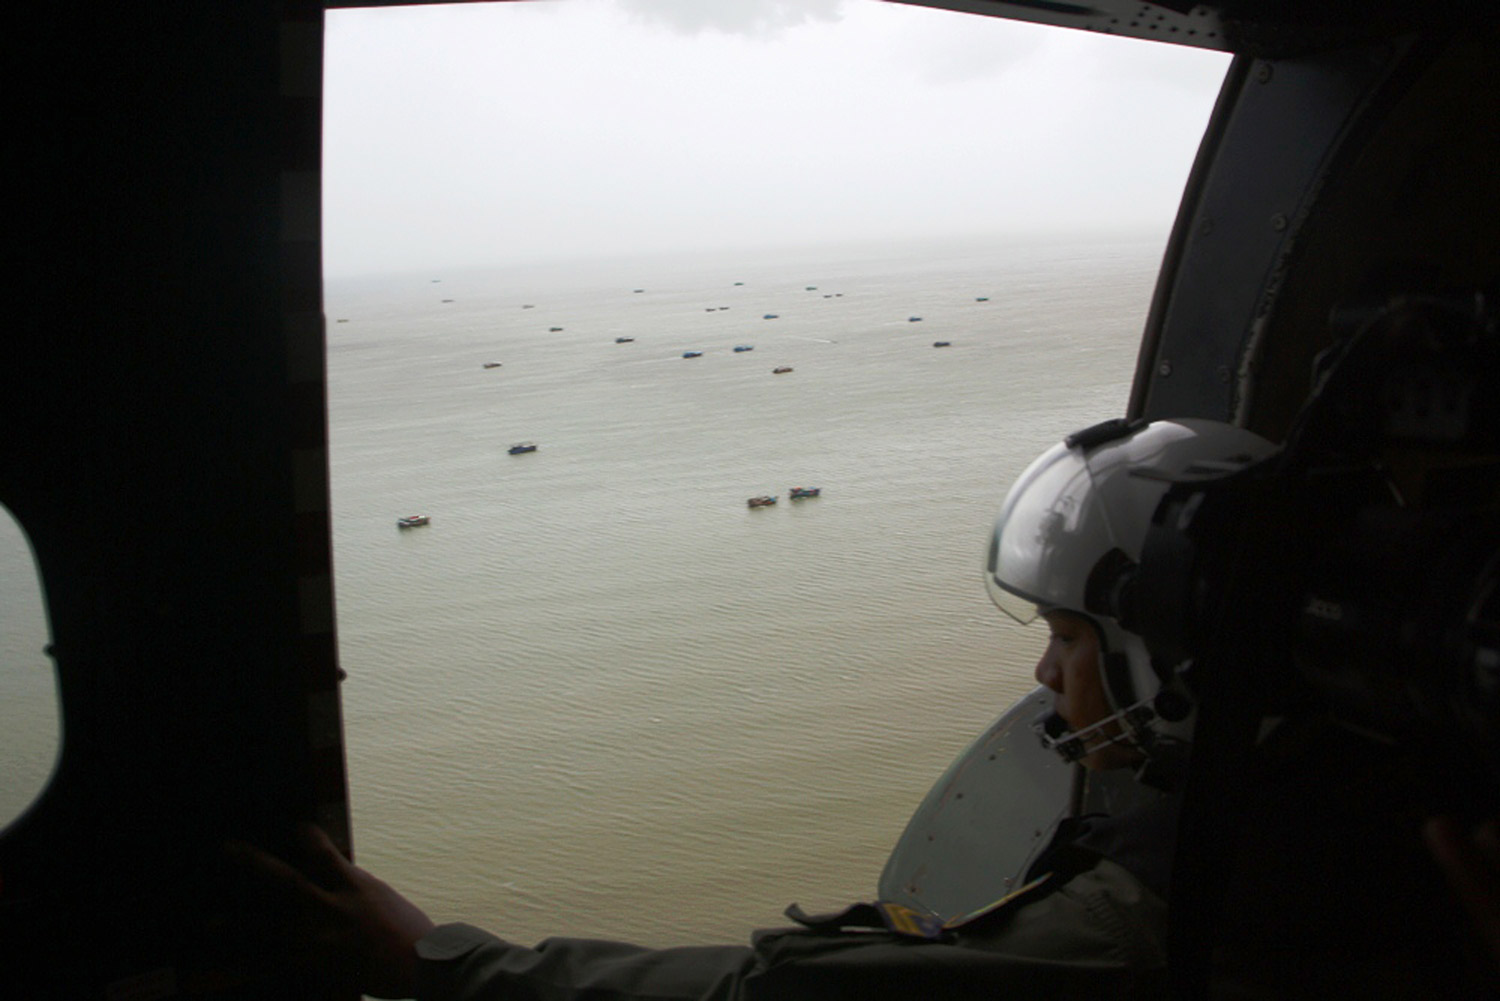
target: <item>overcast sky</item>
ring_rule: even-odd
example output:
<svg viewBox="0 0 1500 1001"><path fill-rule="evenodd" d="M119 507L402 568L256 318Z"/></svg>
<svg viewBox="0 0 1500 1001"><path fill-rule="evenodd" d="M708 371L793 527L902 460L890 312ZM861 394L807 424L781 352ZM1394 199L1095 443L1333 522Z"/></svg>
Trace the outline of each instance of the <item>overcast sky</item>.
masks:
<svg viewBox="0 0 1500 1001"><path fill-rule="evenodd" d="M1166 233L1229 58L1217 53L871 0L535 0L527 2L330 11L327 16L324 195L325 263L330 276L679 250L727 250L850 240L1105 230Z"/></svg>

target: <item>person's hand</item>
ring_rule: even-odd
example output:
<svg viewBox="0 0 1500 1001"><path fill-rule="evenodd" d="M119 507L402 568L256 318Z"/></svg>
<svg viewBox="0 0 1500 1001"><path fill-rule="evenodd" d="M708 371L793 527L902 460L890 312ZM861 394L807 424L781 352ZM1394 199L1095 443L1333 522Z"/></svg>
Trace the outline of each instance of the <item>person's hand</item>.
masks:
<svg viewBox="0 0 1500 1001"><path fill-rule="evenodd" d="M1467 912L1492 965L1492 974L1500 979L1500 820L1487 821L1470 832L1455 818L1448 816L1433 817L1424 825L1423 836L1429 850L1443 871L1455 896Z"/></svg>
<svg viewBox="0 0 1500 1001"><path fill-rule="evenodd" d="M322 830L308 824L299 832L301 855L295 866L245 843L230 844L229 851L251 874L277 923L287 957L315 979L332 987L387 998L408 998L414 993L417 962L415 943L434 926L425 913L385 883L343 857Z"/></svg>

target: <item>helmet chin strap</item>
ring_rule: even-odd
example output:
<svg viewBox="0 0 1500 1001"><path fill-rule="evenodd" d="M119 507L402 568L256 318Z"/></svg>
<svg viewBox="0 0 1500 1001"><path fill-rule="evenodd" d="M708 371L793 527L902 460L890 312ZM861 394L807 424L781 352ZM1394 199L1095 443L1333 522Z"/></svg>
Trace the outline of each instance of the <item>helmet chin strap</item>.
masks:
<svg viewBox="0 0 1500 1001"><path fill-rule="evenodd" d="M1145 753L1153 741L1148 725L1158 717L1150 699L1145 699L1117 711L1079 730L1072 730L1061 716L1051 711L1034 722L1033 726L1044 748L1058 754L1065 763L1072 764L1094 753L1117 744L1127 743ZM1112 733L1106 732L1113 724L1118 728Z"/></svg>

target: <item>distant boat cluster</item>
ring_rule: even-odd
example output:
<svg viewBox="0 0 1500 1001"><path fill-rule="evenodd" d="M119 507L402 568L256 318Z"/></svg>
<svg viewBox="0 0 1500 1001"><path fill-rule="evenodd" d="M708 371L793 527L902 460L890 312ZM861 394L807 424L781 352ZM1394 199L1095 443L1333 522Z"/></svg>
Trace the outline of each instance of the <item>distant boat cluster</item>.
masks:
<svg viewBox="0 0 1500 1001"><path fill-rule="evenodd" d="M426 513L397 518L397 526L404 529L428 525L431 519ZM790 500L799 500L821 496L821 487L793 487L787 492ZM775 506L779 500L777 495L761 495L747 499L747 505L752 508ZM536 452L539 446L535 442L525 441L508 446L507 454L518 455ZM732 353L739 354L755 351L755 344L742 343L732 346ZM681 358L694 359L704 357L705 351L699 348L682 351ZM777 365L770 370L773 375L791 374L795 370L789 365ZM635 343L636 337L627 335L615 336L613 342L620 345ZM482 362L482 368L488 370L502 368L504 363L497 361ZM938 340L931 343L934 348L945 348L953 345L951 340ZM727 311L732 307L725 305L705 307L705 312ZM780 320L780 313L768 312L763 314L763 320ZM561 333L566 329L562 326L554 325L548 328L548 333ZM911 323L924 321L921 315L908 315L907 322ZM821 293L824 299L843 297L843 293ZM524 310L536 309L536 303L523 303L520 308ZM805 285L804 292L818 292L817 285ZM973 301L982 303L990 301L988 296L979 296ZM633 288L632 294L645 294L645 288ZM743 287L745 282L736 280L734 287ZM454 299L444 298L442 303L453 303ZM345 318L338 318L337 323L350 322Z"/></svg>
<svg viewBox="0 0 1500 1001"><path fill-rule="evenodd" d="M703 357L705 353L702 349L690 349L682 352L681 357L687 359ZM616 336L613 342L617 344L627 344L636 342L635 336ZM731 310L729 305L703 307L704 311L709 313ZM734 353L742 353L754 350L754 345L741 344L733 347ZM784 374L792 371L791 366L779 366L773 369L773 374ZM765 320L776 320L781 318L781 313L767 312L761 317ZM934 347L950 347L953 342L945 340L933 342ZM922 322L925 318L920 315L909 315L906 322ZM562 326L549 326L548 333L561 333L566 329ZM500 362L486 362L483 367L487 369L502 367ZM835 298L844 296L840 293L823 293L823 298ZM812 292L817 291L819 287L815 285L805 285L804 291ZM532 309L537 308L533 302L521 305L521 309ZM990 297L980 296L974 298L975 302L988 302ZM631 291L635 294L643 294L646 290L642 288L635 288ZM732 284L736 287L743 287L745 282L737 281ZM443 299L445 303L454 301L451 299ZM339 319L340 323L349 322L345 319Z"/></svg>

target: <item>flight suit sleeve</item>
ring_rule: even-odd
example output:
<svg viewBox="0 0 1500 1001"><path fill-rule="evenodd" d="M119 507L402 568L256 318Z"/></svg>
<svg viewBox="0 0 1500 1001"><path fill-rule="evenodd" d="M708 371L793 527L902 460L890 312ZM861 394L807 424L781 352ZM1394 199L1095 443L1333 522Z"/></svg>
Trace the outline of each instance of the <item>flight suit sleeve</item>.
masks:
<svg viewBox="0 0 1500 1001"><path fill-rule="evenodd" d="M1105 860L1052 890L988 912L938 940L914 938L869 928L831 930L788 929L756 933L752 946L707 946L656 950L614 942L550 938L532 949L511 944L466 925L443 925L420 942L419 1001L717 1001L871 1001L939 997L946 1001L1075 998L1081 1001L1159 996L1165 988L1165 905L1125 870Z"/></svg>
<svg viewBox="0 0 1500 1001"><path fill-rule="evenodd" d="M652 999L658 1001L727 1001L740 997L740 986L755 967L755 954L750 946L707 946L653 949L617 942L583 939L551 938L529 948L509 943L470 925L441 925L418 942L418 1001L565 1001L586 997L593 1001Z"/></svg>

